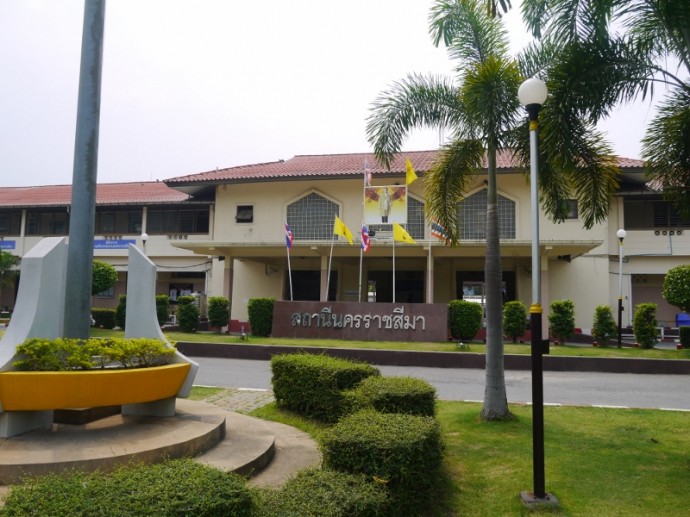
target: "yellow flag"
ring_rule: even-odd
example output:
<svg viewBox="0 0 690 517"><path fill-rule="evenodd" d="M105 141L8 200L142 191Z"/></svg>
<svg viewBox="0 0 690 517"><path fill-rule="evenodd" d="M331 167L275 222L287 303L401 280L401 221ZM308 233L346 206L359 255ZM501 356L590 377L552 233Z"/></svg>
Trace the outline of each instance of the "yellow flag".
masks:
<svg viewBox="0 0 690 517"><path fill-rule="evenodd" d="M406 161L406 185L409 185L408 186L416 180L418 179L412 164L409 158L407 158Z"/></svg>
<svg viewBox="0 0 690 517"><path fill-rule="evenodd" d="M393 223L393 234L394 240L400 242L404 242L412 244L416 244L412 237L407 233L405 229L397 223Z"/></svg>
<svg viewBox="0 0 690 517"><path fill-rule="evenodd" d="M342 236L347 239L350 245L354 244L353 243L353 235L351 232L338 216L335 216L335 220L333 232L336 235Z"/></svg>

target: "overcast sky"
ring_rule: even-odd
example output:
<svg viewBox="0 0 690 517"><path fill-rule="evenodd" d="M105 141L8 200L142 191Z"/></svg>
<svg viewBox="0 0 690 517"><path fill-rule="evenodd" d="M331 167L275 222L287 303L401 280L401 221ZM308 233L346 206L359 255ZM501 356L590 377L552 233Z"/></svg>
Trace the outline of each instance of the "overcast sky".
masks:
<svg viewBox="0 0 690 517"><path fill-rule="evenodd" d="M98 182L159 180L225 167L287 159L295 155L365 152L372 151L365 137L366 120L372 102L382 90L411 72L452 75L452 64L444 49L432 46L426 22L433 0L265 0L258 2L234 0L110 0L106 6ZM84 0L0 0L0 186L21 186L71 183ZM622 110L605 125L617 154L631 158L639 158L639 141L654 113L647 103ZM438 146L438 135L431 131L417 133L405 142L404 150L432 149ZM515 51L527 41L516 8L506 19Z"/></svg>

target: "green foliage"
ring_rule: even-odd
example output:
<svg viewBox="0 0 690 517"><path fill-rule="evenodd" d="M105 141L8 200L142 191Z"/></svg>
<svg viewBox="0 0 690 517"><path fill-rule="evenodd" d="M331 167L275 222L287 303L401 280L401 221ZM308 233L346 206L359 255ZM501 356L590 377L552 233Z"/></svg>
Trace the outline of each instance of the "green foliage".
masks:
<svg viewBox="0 0 690 517"><path fill-rule="evenodd" d="M112 329L115 327L115 320L116 310L107 308L92 308L91 314L95 322L94 326L97 328Z"/></svg>
<svg viewBox="0 0 690 517"><path fill-rule="evenodd" d="M592 330L592 335L599 345L603 347L607 346L608 342L618 335L618 329L613 317L610 307L606 305L596 306Z"/></svg>
<svg viewBox="0 0 690 517"><path fill-rule="evenodd" d="M78 369L85 369L104 368L114 363L125 368L148 367L167 364L176 350L162 341L148 338L120 339L86 339L88 340L61 338L54 340L32 338L17 346L17 355L19 359L13 362L13 368L24 371L62 371Z"/></svg>
<svg viewBox="0 0 690 517"><path fill-rule="evenodd" d="M271 360L273 390L278 406L324 422L335 422L345 412L343 391L353 388L365 378L380 375L379 369L367 364L321 355L299 353L274 355Z"/></svg>
<svg viewBox="0 0 690 517"><path fill-rule="evenodd" d="M462 300L451 300L449 304L448 318L450 331L453 338L467 341L473 339L482 326L483 310L482 306L476 303Z"/></svg>
<svg viewBox="0 0 690 517"><path fill-rule="evenodd" d="M663 282L662 295L668 303L679 308L684 312L690 311L690 265L682 265L670 269L666 274Z"/></svg>
<svg viewBox="0 0 690 517"><path fill-rule="evenodd" d="M644 348L652 348L657 340L657 326L656 313L657 305L653 303L641 303L635 307L635 312L633 320L633 330L637 343Z"/></svg>
<svg viewBox="0 0 690 517"><path fill-rule="evenodd" d="M156 309L157 321L161 326L168 320L169 310L169 305L170 299L168 295L164 294L159 294L155 296Z"/></svg>
<svg viewBox="0 0 690 517"><path fill-rule="evenodd" d="M122 467L110 474L100 472L88 473L75 471L64 475L53 474L29 480L25 484L15 485L6 500L2 515L13 516L68 516L81 517L101 515L124 516L176 516L180 515L201 516L225 516L248 517L253 515L253 499L244 479L234 473L227 473L209 466L200 464L190 459L179 459L153 465L141 465L133 467Z"/></svg>
<svg viewBox="0 0 690 517"><path fill-rule="evenodd" d="M426 506L439 474L443 456L443 447L439 422L431 417L389 413L385 414L370 410L364 410L344 418L325 432L321 443L324 465L330 468L354 474L364 474L387 485L393 497L394 515L419 515L421 509Z"/></svg>
<svg viewBox="0 0 690 517"><path fill-rule="evenodd" d="M196 303L195 297L191 296L179 296L177 299L177 309L176 313L177 319L177 323L183 332L193 332L197 330L199 325L199 309Z"/></svg>
<svg viewBox="0 0 690 517"><path fill-rule="evenodd" d="M229 305L229 301L227 298L220 296L211 297L209 296L207 313L208 313L209 324L219 329L228 324L230 316Z"/></svg>
<svg viewBox="0 0 690 517"><path fill-rule="evenodd" d="M276 299L270 298L255 298L248 301L248 314L251 331L253 335L265 337L270 335L272 330L273 310Z"/></svg>
<svg viewBox="0 0 690 517"><path fill-rule="evenodd" d="M399 377L373 376L364 379L352 390L346 391L344 395L349 401L348 405L354 411L371 408L383 413L402 413L423 416L435 416L436 389L425 380L411 377Z"/></svg>
<svg viewBox="0 0 690 517"><path fill-rule="evenodd" d="M682 347L687 349L690 348L690 326L684 326L679 328L679 340Z"/></svg>
<svg viewBox="0 0 690 517"><path fill-rule="evenodd" d="M116 308L115 317L115 324L123 330L125 330L126 318L126 295L122 293L119 297L119 301Z"/></svg>
<svg viewBox="0 0 690 517"><path fill-rule="evenodd" d="M575 312L573 300L554 300L551 304L548 319L549 319L551 336L563 343L564 343L575 334Z"/></svg>
<svg viewBox="0 0 690 517"><path fill-rule="evenodd" d="M518 339L523 336L527 327L527 323L528 319L527 312L525 305L519 300L505 302L503 309L503 320L504 334L512 338L514 344Z"/></svg>
<svg viewBox="0 0 690 517"><path fill-rule="evenodd" d="M347 517L373 517L387 515L388 493L382 485L371 482L364 476L322 469L308 469L300 472L277 490L267 490L260 493L257 517L297 516L302 517L340 516Z"/></svg>
<svg viewBox="0 0 690 517"><path fill-rule="evenodd" d="M92 290L91 294L95 295L111 288L117 283L118 274L114 266L106 262L99 260L93 260L92 285Z"/></svg>

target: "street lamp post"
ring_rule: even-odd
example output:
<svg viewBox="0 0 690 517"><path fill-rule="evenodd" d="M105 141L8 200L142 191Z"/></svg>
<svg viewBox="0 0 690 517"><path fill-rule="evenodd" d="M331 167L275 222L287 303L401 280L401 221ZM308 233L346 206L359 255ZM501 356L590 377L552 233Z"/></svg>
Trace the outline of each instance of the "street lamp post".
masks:
<svg viewBox="0 0 690 517"><path fill-rule="evenodd" d="M533 302L530 309L532 376L533 445L533 466L534 488L533 492L521 492L521 498L527 506L541 505L558 505L557 500L545 491L544 459L543 391L543 366L542 361L543 351L542 332L541 271L539 229L538 174L538 116L541 106L546 100L548 91L545 83L537 78L530 78L522 83L518 91L519 101L525 108L529 116L530 140L530 178L531 196L532 256L532 296Z"/></svg>
<svg viewBox="0 0 690 517"><path fill-rule="evenodd" d="M617 344L618 348L622 348L622 324L623 302L623 242L627 234L627 232L623 229L619 229L616 234L619 241L619 285L618 308L618 339Z"/></svg>
<svg viewBox="0 0 690 517"><path fill-rule="evenodd" d="M146 254L146 244L149 237L149 235L145 232L141 234L142 245L145 256Z"/></svg>

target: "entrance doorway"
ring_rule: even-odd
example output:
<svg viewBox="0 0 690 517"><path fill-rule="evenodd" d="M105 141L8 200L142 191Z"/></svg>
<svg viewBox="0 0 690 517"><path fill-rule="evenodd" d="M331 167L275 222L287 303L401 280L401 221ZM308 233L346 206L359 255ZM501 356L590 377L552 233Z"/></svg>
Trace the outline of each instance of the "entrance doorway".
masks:
<svg viewBox="0 0 690 517"><path fill-rule="evenodd" d="M424 303L424 271L396 271L396 282L395 303ZM393 301L393 291L392 287L393 279L393 275L392 271L368 271L368 282L376 282L376 301L389 303Z"/></svg>
<svg viewBox="0 0 690 517"><path fill-rule="evenodd" d="M320 301L321 279L321 270L292 270L292 277L293 301ZM336 301L337 286L338 276L337 271L331 271L329 286L328 301ZM284 300L290 300L290 280L286 274L284 290Z"/></svg>

